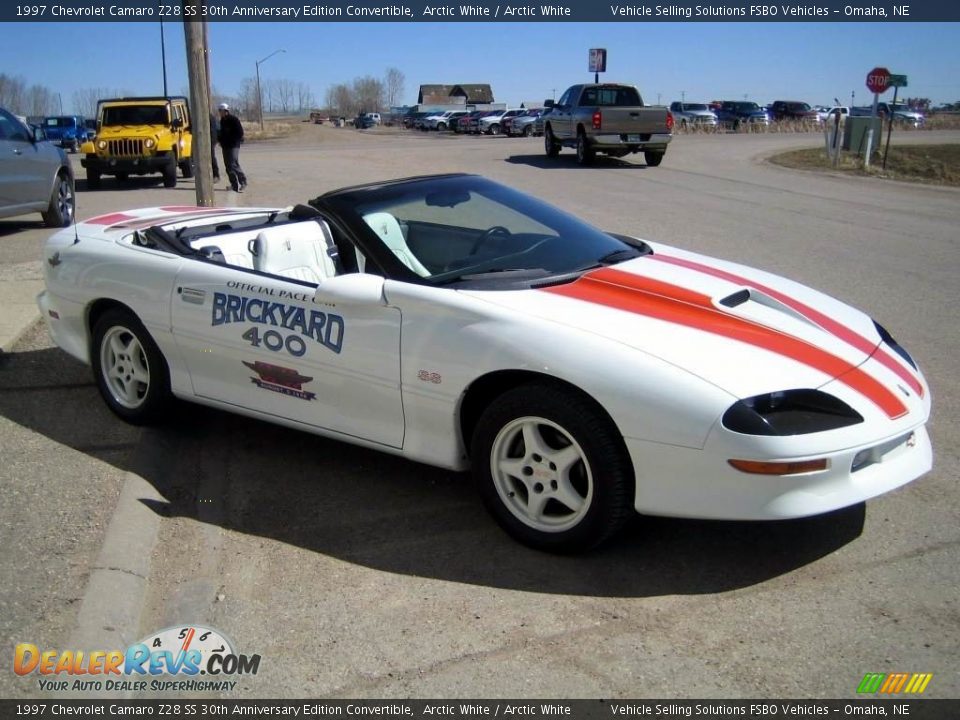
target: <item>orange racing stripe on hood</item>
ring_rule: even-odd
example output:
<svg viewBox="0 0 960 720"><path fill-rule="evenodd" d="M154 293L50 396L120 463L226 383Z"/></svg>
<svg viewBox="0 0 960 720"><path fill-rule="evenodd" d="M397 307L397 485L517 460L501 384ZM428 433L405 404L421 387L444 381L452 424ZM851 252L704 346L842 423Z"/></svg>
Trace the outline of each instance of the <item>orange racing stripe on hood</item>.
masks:
<svg viewBox="0 0 960 720"><path fill-rule="evenodd" d="M692 290L661 281L610 268L604 268L585 274L573 283L541 289L542 291L633 313L698 330L752 345L804 364L840 381L868 398L893 420L909 411L902 401L881 383L858 367L803 340L762 325L719 310L707 296Z"/></svg>
<svg viewBox="0 0 960 720"><path fill-rule="evenodd" d="M911 387L921 398L924 394L924 389L918 378L906 367L882 347L819 311L800 301L770 287L749 279L699 262L657 253L649 256L652 259L704 273L739 285L756 288L803 315L841 340L870 356L871 355Z"/></svg>

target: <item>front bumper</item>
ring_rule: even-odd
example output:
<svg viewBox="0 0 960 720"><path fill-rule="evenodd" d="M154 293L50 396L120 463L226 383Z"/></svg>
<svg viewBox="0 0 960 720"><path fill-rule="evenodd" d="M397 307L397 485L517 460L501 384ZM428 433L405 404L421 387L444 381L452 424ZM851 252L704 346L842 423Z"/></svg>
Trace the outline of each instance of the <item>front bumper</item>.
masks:
<svg viewBox="0 0 960 720"><path fill-rule="evenodd" d="M38 308L46 324L49 333L55 344L72 356L85 364L89 364L89 338L84 322L83 305L56 295L45 289L36 298Z"/></svg>
<svg viewBox="0 0 960 720"><path fill-rule="evenodd" d="M926 428L922 424L910 430L860 446L817 455L768 459L784 461L827 457L829 465L825 470L790 476L757 475L741 472L730 466L724 454L624 438L636 472L635 508L639 513L677 517L729 520L772 520L805 517L844 508L878 496L908 483L929 471L932 466L932 448ZM852 469L856 458L859 469Z"/></svg>
<svg viewBox="0 0 960 720"><path fill-rule="evenodd" d="M81 158L81 166L87 169L98 171L102 174L114 174L118 173L141 174L160 172L170 165L170 155L166 153L153 156L143 156L131 158L109 157L101 157L93 155L87 155Z"/></svg>

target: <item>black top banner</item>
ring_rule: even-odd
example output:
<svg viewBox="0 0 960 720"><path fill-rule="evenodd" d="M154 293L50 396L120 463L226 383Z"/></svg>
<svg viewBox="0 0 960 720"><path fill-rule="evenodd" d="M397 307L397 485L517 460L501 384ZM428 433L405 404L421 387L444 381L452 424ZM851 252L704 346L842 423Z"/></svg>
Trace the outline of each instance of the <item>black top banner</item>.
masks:
<svg viewBox="0 0 960 720"><path fill-rule="evenodd" d="M864 2L860 0L782 1L775 4L733 0L701 0L697 2L638 2L631 0L548 0L539 4L498 0L470 0L458 4L414 0L211 0L198 4L159 0L60 0L55 2L5 3L0 8L0 22L120 22L135 21L283 22L960 22L960 4L952 0L924 0L920 2Z"/></svg>
<svg viewBox="0 0 960 720"><path fill-rule="evenodd" d="M902 717L911 720L941 720L957 718L960 700L770 700L522 700L518 699L486 700L443 699L425 700L262 699L258 700L175 699L127 700L47 700L0 700L2 718L41 718L65 716L114 717L137 715L162 715L175 718L199 719L212 717L311 718L336 716L385 720L437 720L470 718L474 717L509 720L600 720L646 718L661 720L682 720L693 717L698 718L768 720L772 718L894 717Z"/></svg>

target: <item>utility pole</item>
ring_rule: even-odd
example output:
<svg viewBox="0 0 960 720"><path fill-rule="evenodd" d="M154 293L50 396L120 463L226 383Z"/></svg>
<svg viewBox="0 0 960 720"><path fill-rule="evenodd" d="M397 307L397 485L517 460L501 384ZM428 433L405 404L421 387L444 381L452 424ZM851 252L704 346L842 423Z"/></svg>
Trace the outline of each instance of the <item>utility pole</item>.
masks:
<svg viewBox="0 0 960 720"><path fill-rule="evenodd" d="M210 133L210 87L207 69L205 35L202 21L185 19L189 17L202 18L204 0L184 0L184 9L191 7L195 8L191 14L185 13L184 27L190 94L190 125L193 142L192 152L196 190L196 201L198 206L209 207L214 204L214 189L210 159L212 147Z"/></svg>

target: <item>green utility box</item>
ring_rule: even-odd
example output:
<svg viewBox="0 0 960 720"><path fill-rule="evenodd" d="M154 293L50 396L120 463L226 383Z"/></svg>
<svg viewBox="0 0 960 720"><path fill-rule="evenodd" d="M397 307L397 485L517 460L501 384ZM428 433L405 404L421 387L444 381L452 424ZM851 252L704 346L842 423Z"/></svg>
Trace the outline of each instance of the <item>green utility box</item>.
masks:
<svg viewBox="0 0 960 720"><path fill-rule="evenodd" d="M882 123L881 118L877 117L855 116L849 116L845 122L843 142L843 150L863 156L866 150L868 130L872 127L874 131L872 151L876 154L881 143Z"/></svg>

